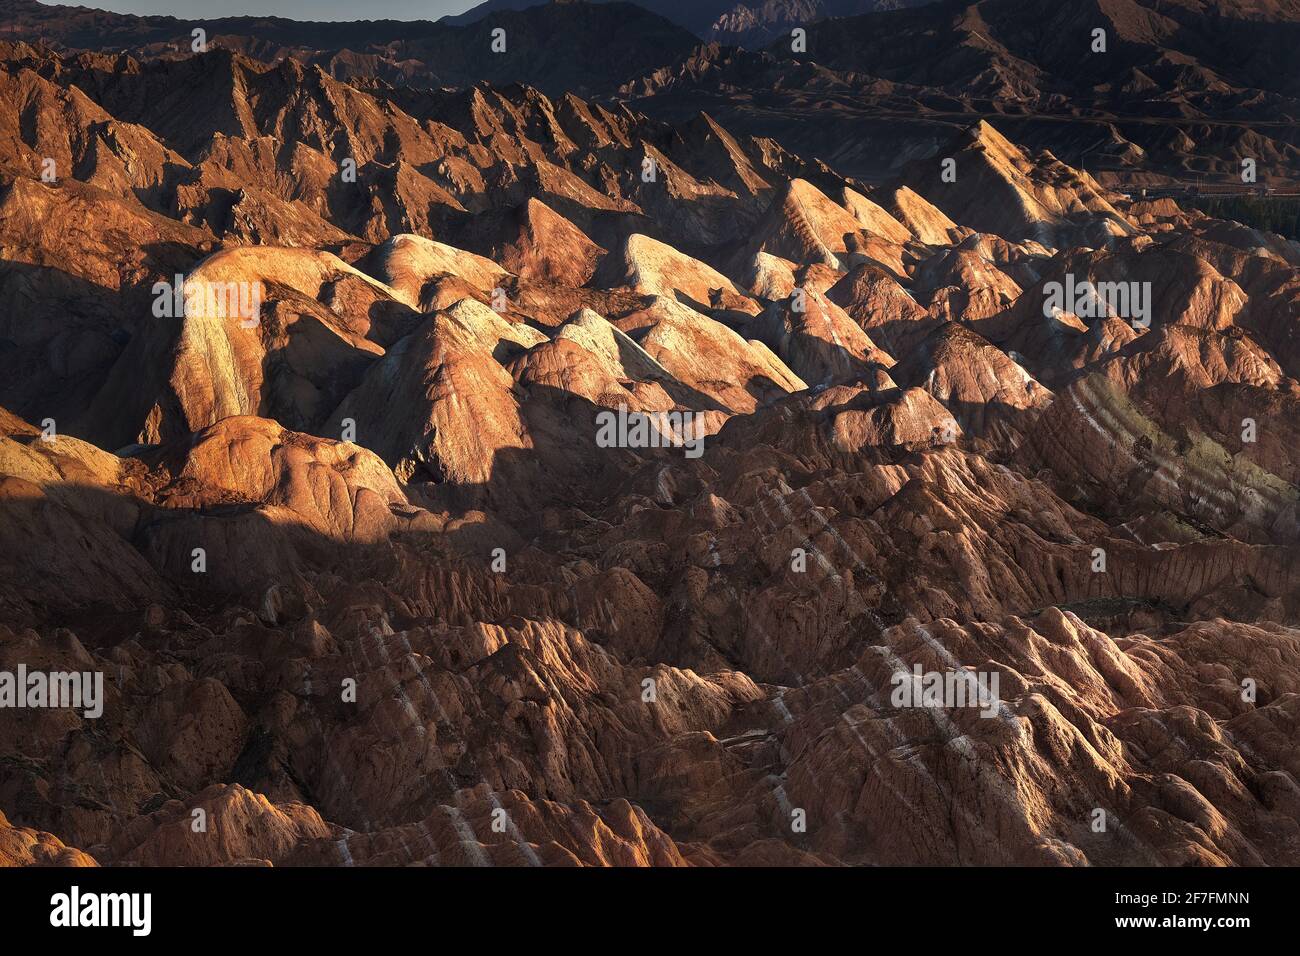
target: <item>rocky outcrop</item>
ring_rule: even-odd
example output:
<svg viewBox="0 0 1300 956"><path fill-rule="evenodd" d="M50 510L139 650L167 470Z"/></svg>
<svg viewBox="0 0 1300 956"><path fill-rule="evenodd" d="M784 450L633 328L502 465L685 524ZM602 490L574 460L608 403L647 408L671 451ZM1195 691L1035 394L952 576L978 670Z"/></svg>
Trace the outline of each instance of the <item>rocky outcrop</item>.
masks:
<svg viewBox="0 0 1300 956"><path fill-rule="evenodd" d="M97 866L96 862L90 856L75 848L66 846L54 835L22 827L14 827L0 812L0 866L10 867L25 866Z"/></svg>

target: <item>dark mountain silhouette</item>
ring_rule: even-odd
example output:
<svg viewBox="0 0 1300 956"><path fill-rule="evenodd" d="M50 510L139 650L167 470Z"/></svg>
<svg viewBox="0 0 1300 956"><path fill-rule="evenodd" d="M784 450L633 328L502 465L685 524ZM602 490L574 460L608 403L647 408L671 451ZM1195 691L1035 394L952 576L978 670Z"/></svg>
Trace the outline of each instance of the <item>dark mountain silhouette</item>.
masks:
<svg viewBox="0 0 1300 956"><path fill-rule="evenodd" d="M869 12L920 5L932 0L640 0L639 5L688 29L703 39L748 46L765 44L780 34L788 34L791 28L827 18L851 16ZM439 22L465 24L503 10L519 10L540 5L548 0L485 0L464 13L445 17Z"/></svg>
<svg viewBox="0 0 1300 956"><path fill-rule="evenodd" d="M520 11L506 10L461 26L425 21L300 22L273 17L231 17L195 20L124 15L77 7L46 6L31 0L0 0L1 39L45 42L63 49L83 49L109 53L128 52L137 57L174 57L191 53L193 29L203 29L212 46L235 50L265 62L276 62L290 55L304 62L318 63L334 75L345 78L372 77L420 86L460 86L483 80L496 83L528 82L549 92L608 90L639 73L684 55L697 42L691 33L640 7L629 4L550 4ZM493 52L493 30L505 30L506 53Z"/></svg>

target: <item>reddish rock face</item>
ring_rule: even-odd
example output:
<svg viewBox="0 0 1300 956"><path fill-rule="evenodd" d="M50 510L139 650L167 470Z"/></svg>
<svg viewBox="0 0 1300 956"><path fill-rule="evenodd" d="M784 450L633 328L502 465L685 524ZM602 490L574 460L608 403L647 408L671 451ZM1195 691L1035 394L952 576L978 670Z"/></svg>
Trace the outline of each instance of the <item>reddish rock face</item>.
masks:
<svg viewBox="0 0 1300 956"><path fill-rule="evenodd" d="M1294 242L1157 201L1133 201L983 122L940 148L963 172L951 183L918 167L874 188L702 115L677 124L515 84L426 92L228 52L172 61L89 58L4 46L0 88L24 103L25 119L0 137L0 865L1244 865L1300 863L1300 385L1300 254ZM93 679L80 706L16 703L18 670ZM149 105L170 69L199 92L183 119ZM40 180L42 149L56 158L57 181Z"/></svg>

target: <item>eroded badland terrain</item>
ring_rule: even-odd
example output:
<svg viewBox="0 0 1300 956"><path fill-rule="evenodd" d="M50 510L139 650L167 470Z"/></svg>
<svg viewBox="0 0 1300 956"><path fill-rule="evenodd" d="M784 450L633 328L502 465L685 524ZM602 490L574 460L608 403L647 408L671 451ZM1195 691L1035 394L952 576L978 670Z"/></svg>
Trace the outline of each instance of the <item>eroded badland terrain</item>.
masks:
<svg viewBox="0 0 1300 956"><path fill-rule="evenodd" d="M0 863L365 865L452 864L1298 864L1300 859L1300 244L1286 237L1103 182L993 118L928 126L929 149L857 166L891 170L870 183L791 145L679 109L684 95L757 75L788 123L820 81L924 105L937 88L1000 97L1030 75L1039 108L1074 61L1050 47L1038 63L972 41L1005 5L983 3L876 16L965 18L961 40L910 88L815 55L832 22L810 29L805 59L690 45L656 18L644 59L570 60L556 87L433 71L435 47L310 57L252 37L192 54L148 37L0 42L0 672L102 673L102 712L36 706L0 708ZM1239 110L1239 122L1292 115L1297 74L1226 78L1167 52L1193 5L1098 5L1117 62L1114 98L1180 85L1187 109ZM1185 166L1290 177L1294 131L1263 128ZM575 5L603 46L626 10ZM1093 22L1040 27L1083 57ZM880 58L932 57L910 25ZM655 114L620 96L672 96L674 119ZM835 135L810 108L806 143ZM864 135L839 155L876 156ZM1242 42L1263 35L1244 13ZM950 696L976 679L975 701Z"/></svg>

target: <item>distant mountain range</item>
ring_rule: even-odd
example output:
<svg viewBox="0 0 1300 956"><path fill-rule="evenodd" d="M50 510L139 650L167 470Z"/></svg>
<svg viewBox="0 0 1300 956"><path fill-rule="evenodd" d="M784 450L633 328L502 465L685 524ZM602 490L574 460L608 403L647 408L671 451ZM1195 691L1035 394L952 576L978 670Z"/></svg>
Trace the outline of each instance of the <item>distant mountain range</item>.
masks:
<svg viewBox="0 0 1300 956"><path fill-rule="evenodd" d="M933 0L749 0L639 0L638 5L690 30L702 38L731 44L751 46L766 44L796 26L828 18L854 16L866 13L925 5ZM522 10L546 4L546 0L486 0L462 14L442 18L442 23L463 24L475 22L491 14L506 10Z"/></svg>
<svg viewBox="0 0 1300 956"><path fill-rule="evenodd" d="M45 43L57 49L126 52L140 58L188 56L192 50L192 30L202 28L210 45L241 52L263 62L275 63L289 56L316 65L340 79L377 78L396 84L426 87L461 86L480 81L498 83L525 82L549 92L605 92L630 79L688 55L698 42L697 36L655 14L631 4L551 4L518 11L504 10L463 25L429 21L302 22L275 17L232 17L190 20L158 16L140 17L79 7L47 6L31 0L0 0L0 39ZM506 54L492 51L492 30L506 29Z"/></svg>
<svg viewBox="0 0 1300 956"><path fill-rule="evenodd" d="M624 30L623 42L656 53L669 24L682 36L754 47L765 45L794 26L824 19L916 6L931 0L765 0L745 3L734 0L646 0L633 4L637 10L597 12L587 15L588 23L579 25L587 6L623 8L630 4L608 0L585 2L522 0L487 0L463 14L444 17L438 21L359 20L347 22L297 21L279 17L242 16L189 19L161 16L137 16L78 6L48 5L32 0L0 0L0 38L32 40L38 35L71 48L110 50L184 41L188 50L190 29L202 26L210 36L238 37L272 50L283 48L328 50L346 48L354 52L378 48L392 52L407 52L406 44L428 44L422 49L455 59L458 51L478 52L462 29L489 24L493 27L553 21L569 30L586 31L593 24L619 23ZM609 50L611 55L626 59L620 45L603 42L596 49Z"/></svg>

